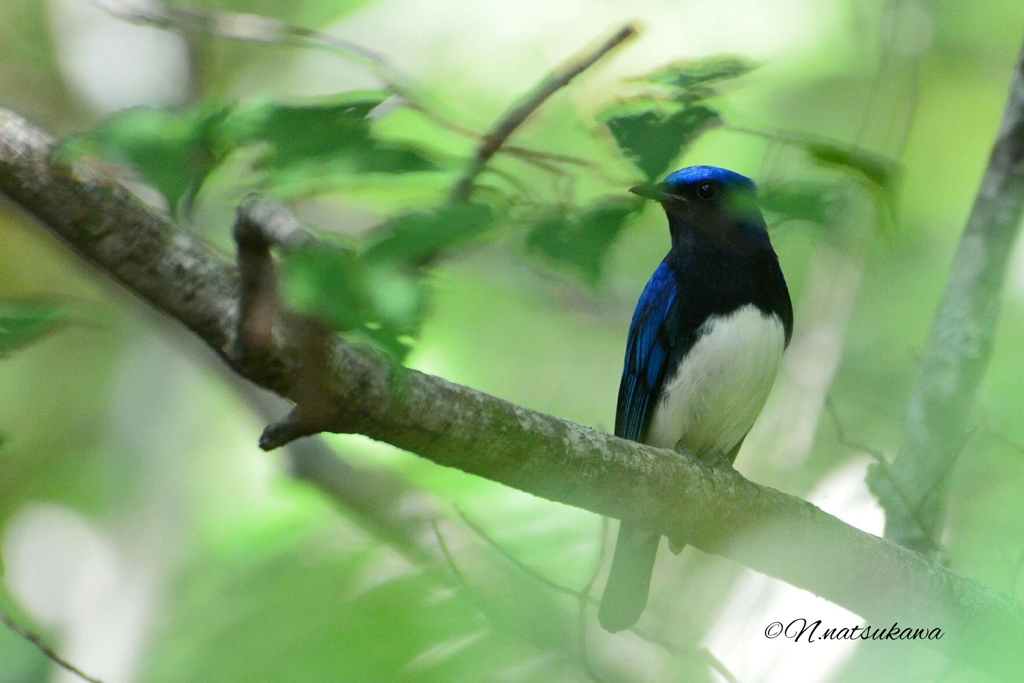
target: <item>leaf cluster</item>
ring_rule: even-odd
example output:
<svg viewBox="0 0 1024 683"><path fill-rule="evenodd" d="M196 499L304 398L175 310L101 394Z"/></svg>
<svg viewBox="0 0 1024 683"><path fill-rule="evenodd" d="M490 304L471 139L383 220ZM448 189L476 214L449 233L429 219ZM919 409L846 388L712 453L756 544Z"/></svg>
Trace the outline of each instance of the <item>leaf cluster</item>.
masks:
<svg viewBox="0 0 1024 683"><path fill-rule="evenodd" d="M365 236L354 249L344 249L326 242L288 254L286 273L286 293L290 304L299 310L316 315L337 331L355 333L380 346L399 359L404 358L418 334L426 314L429 290L424 274L427 268L441 257L467 245L494 225L495 217L489 205L465 203L445 206L433 211L406 213L389 220Z"/></svg>
<svg viewBox="0 0 1024 683"><path fill-rule="evenodd" d="M702 60L679 62L667 66L639 80L647 86L647 91L635 98L606 109L601 116L623 154L635 164L648 180L660 178L681 155L705 132L723 122L720 112L707 101L721 94L715 84L744 75L756 66L745 59L729 56L717 56Z"/></svg>
<svg viewBox="0 0 1024 683"><path fill-rule="evenodd" d="M145 181L163 194L174 216L187 217L194 199L210 174L235 154L247 149L256 151L253 169L265 176L264 184L271 186L304 182L308 184L326 172L398 174L434 170L437 165L421 150L410 145L383 140L375 134L369 114L389 97L388 93L376 91L357 91L300 104L262 102L228 105L200 104L174 111L140 107L113 114L86 133L65 142L60 151L67 156L91 155L133 166Z"/></svg>
<svg viewBox="0 0 1024 683"><path fill-rule="evenodd" d="M477 243L501 227L521 229L523 249L542 263L595 288L601 284L608 253L643 205L623 194L593 198L584 205L554 197L531 202L527 220L510 220L507 208L523 204L514 195L523 185L510 177L511 190L489 187L475 199L398 213L346 246L327 240L287 255L284 289L290 306L320 317L335 330L367 339L403 359L416 339L429 310L429 268ZM132 166L145 182L161 192L176 218L188 217L197 194L214 171L239 155L249 162L253 184L265 191L288 187L290 196L305 196L338 189L338 180L374 174L384 177L447 170L425 147L381 135L377 122L394 110L385 91L356 91L300 103L250 102L227 105L203 103L176 110L137 108L115 114L61 146L62 155L97 155L108 161ZM648 181L662 177L705 132L726 124L717 102L723 86L756 68L752 61L730 56L672 63L638 80L642 93L604 109L598 116L621 152ZM895 172L891 162L858 149L811 137L763 132L765 136L801 147L815 164L843 169L884 190L891 187ZM827 224L834 184L778 181L762 188L761 207L781 218ZM566 159L535 152L532 160L545 165L564 163ZM586 161L573 167L578 173L594 169Z"/></svg>

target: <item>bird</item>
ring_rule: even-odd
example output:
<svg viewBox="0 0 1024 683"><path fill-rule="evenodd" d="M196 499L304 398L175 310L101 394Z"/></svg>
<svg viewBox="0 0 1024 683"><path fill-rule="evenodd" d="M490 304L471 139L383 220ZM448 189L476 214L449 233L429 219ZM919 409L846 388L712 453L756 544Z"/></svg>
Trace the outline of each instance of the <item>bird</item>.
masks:
<svg viewBox="0 0 1024 683"><path fill-rule="evenodd" d="M615 436L662 448L685 449L697 459L731 466L746 436L764 406L792 336L793 312L788 288L757 200L757 186L751 179L733 171L713 166L692 166L670 173L663 182L635 186L629 191L662 204L668 219L672 246L642 291L629 328L615 420ZM622 521L608 578L599 606L598 619L603 628L614 633L635 625L646 607L653 568L660 541L660 533Z"/></svg>

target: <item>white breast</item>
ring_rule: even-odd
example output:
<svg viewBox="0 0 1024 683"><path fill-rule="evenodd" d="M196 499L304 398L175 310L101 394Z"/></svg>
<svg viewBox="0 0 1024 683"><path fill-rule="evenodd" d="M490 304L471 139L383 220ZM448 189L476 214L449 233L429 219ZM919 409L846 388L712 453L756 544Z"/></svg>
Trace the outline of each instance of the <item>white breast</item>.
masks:
<svg viewBox="0 0 1024 683"><path fill-rule="evenodd" d="M785 343L784 327L777 315L765 315L753 305L745 305L729 315L709 318L702 328L704 332L673 373L666 377L661 399L653 414L646 442L656 446L672 449L679 442L697 455L716 451L726 455L746 434L764 406L780 365Z"/></svg>

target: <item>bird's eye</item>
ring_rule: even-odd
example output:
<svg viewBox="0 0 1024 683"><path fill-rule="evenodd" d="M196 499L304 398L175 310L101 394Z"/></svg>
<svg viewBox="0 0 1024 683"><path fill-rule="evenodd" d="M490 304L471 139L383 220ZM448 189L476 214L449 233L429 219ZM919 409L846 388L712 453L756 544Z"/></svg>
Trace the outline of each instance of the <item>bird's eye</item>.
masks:
<svg viewBox="0 0 1024 683"><path fill-rule="evenodd" d="M705 182L698 185L696 192L698 197L706 200L711 198L715 195L716 191L715 185L710 182Z"/></svg>

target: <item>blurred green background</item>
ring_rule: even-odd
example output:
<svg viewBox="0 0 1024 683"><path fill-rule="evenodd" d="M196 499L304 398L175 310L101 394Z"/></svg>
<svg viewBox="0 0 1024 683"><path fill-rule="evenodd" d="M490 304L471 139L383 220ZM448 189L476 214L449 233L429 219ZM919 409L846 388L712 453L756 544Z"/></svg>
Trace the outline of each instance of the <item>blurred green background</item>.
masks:
<svg viewBox="0 0 1024 683"><path fill-rule="evenodd" d="M774 214L772 236L795 300L796 333L771 399L736 463L746 477L803 497L869 532L881 534L883 517L863 482L869 455L839 444L826 396L847 435L891 456L898 443L903 409L924 339L995 134L1024 28L1024 5L1008 0L985 3L806 0L469 2L452 0L227 0L179 5L195 11L255 13L346 38L383 55L433 113L482 133L507 105L576 51L634 20L642 34L555 95L512 138L522 148L586 159L588 166L557 162L558 174L510 155L499 155L474 194L486 218L401 217L442 206L475 141L408 108L373 113L372 131L348 129L367 156L331 148L331 130L290 121L269 138L276 105L326 106L338 92L378 90L384 85L364 63L307 47L237 42L203 32L165 31L124 22L84 0L3 0L0 4L0 104L108 159L141 195L229 256L233 206L254 187L291 203L301 218L342 246L375 244L384 257L352 275L343 262L296 258L289 267L294 302L326 312L333 325L405 356L406 364L538 410L610 431L627 327L638 294L669 245L663 215L656 207L625 204L627 188L644 177L607 124L644 86L634 79L677 61L730 53L759 66L726 81L708 102L727 122L700 135L670 166L710 163L751 175L764 186L824 184L832 213L814 222L805 206ZM575 594L592 581L599 596L615 523L438 466L363 438L327 435L324 441L367 482L387 481L391 501L413 544L396 543L369 508L331 498L289 474L292 455L258 451L256 438L269 416L198 342L85 264L7 203L0 206L0 301L58 306L69 321L45 339L0 360L0 536L5 568L0 607L41 632L81 669L106 681L723 681L987 680L912 644L794 644L764 639L766 624L800 616L853 626L859 618L808 594L689 547L680 557L660 552L649 608L635 632L605 635ZM1024 362L1024 254L1011 259L995 352L971 423L977 426L953 472L943 557L954 571L1019 595L1024 554ZM881 190L851 170L808 161L806 149L749 130L812 135L900 162L900 172ZM0 629L0 683L75 680L9 631ZM235 127L202 150L219 157L204 167L194 121L226 112ZM160 143L150 157L119 158L109 150L131 148L151 124ZM168 110L132 128L116 113L141 104ZM596 201L626 208L608 223L579 217ZM441 244L416 241L439 224L453 226ZM193 198L187 186L197 166L210 172ZM173 194L153 176L167 170ZM126 12L141 4L104 2Z"/></svg>

